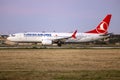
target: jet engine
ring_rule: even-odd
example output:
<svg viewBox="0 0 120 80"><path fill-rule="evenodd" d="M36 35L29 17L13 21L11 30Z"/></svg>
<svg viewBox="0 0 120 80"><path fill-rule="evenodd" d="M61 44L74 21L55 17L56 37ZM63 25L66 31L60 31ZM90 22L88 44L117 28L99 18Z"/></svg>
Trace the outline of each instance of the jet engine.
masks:
<svg viewBox="0 0 120 80"><path fill-rule="evenodd" d="M43 40L42 43L42 45L52 45L52 40Z"/></svg>

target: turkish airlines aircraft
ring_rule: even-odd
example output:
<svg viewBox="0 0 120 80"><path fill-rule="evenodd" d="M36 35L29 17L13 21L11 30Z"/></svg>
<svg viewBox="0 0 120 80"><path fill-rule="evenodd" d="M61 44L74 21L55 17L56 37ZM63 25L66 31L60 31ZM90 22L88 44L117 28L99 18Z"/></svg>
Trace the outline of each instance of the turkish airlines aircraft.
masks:
<svg viewBox="0 0 120 80"><path fill-rule="evenodd" d="M9 36L7 39L14 42L29 42L38 43L42 43L42 45L52 45L53 43L57 43L59 47L60 45L61 47L62 42L86 42L102 39L108 37L109 35L107 30L108 30L109 25L111 17L111 14L108 14L100 23L95 29L88 31L84 33L77 33L77 29L74 33L63 33L49 32L50 33L46 32L42 33L44 32L31 32L21 33L17 33L10 35Z"/></svg>

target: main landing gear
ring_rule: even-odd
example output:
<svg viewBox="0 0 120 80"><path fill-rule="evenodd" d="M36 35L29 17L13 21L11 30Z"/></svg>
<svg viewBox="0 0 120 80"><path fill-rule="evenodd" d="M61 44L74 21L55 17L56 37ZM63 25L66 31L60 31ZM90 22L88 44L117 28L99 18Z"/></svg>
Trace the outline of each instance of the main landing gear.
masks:
<svg viewBox="0 0 120 80"><path fill-rule="evenodd" d="M57 44L57 46L61 47L62 45L62 41L58 41Z"/></svg>

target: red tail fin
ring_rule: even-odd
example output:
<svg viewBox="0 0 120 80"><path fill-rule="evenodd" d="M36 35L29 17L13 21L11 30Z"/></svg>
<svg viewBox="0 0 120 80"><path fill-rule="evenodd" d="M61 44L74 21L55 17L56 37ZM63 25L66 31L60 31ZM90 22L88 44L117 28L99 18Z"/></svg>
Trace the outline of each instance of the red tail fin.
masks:
<svg viewBox="0 0 120 80"><path fill-rule="evenodd" d="M96 28L96 29L89 31L85 32L88 33L101 34L102 33L106 34L109 26L110 20L112 15L110 14L108 14L100 23Z"/></svg>

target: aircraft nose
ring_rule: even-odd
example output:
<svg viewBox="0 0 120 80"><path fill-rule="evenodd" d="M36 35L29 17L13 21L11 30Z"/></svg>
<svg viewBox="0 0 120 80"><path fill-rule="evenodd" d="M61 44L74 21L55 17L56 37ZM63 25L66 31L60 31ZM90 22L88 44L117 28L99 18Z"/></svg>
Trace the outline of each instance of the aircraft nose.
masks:
<svg viewBox="0 0 120 80"><path fill-rule="evenodd" d="M10 36L9 38L8 36L7 40L11 40Z"/></svg>

